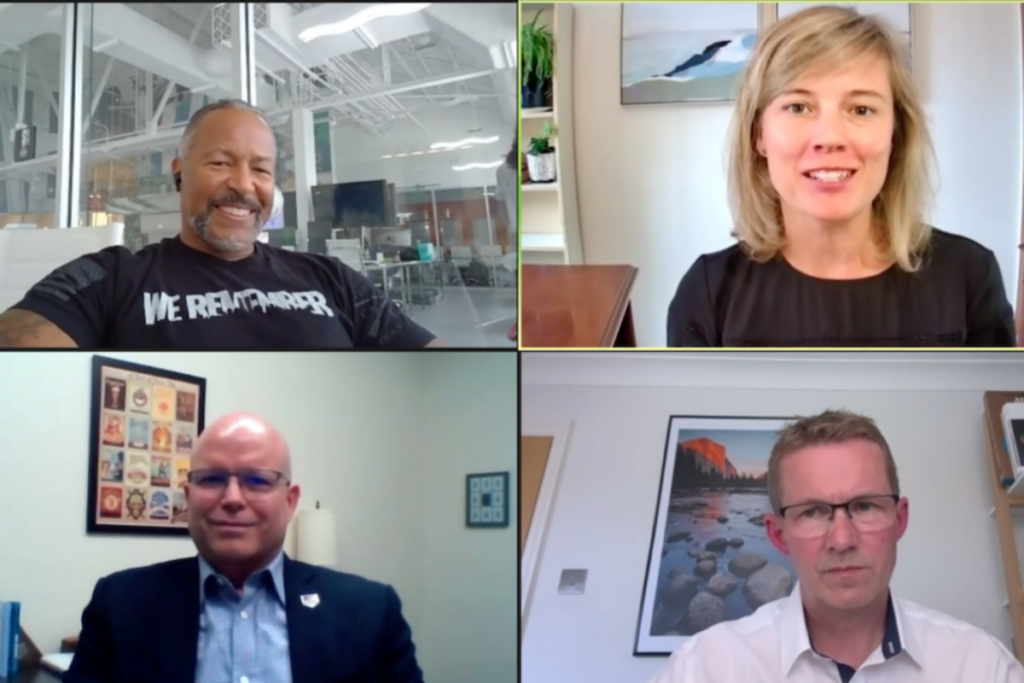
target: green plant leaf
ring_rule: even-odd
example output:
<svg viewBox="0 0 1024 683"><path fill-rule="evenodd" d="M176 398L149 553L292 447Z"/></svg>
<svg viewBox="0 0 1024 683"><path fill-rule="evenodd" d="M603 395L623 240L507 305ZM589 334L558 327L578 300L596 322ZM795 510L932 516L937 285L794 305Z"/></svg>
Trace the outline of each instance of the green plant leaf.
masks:
<svg viewBox="0 0 1024 683"><path fill-rule="evenodd" d="M541 13L539 10L532 21L521 26L520 33L520 58L524 83L529 82L546 81L551 78L553 71L554 38L549 27L545 25L538 26Z"/></svg>

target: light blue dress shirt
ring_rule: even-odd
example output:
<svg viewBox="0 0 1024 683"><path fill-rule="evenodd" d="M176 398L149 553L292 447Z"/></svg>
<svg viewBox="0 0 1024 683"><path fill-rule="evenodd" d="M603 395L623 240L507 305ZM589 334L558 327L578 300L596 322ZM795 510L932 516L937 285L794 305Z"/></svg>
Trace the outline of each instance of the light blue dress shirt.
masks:
<svg viewBox="0 0 1024 683"><path fill-rule="evenodd" d="M255 573L245 581L242 596L233 587L228 579L219 574L200 556L199 560L200 582L200 620L195 683L292 683L283 574L284 559L282 551L266 568Z"/></svg>

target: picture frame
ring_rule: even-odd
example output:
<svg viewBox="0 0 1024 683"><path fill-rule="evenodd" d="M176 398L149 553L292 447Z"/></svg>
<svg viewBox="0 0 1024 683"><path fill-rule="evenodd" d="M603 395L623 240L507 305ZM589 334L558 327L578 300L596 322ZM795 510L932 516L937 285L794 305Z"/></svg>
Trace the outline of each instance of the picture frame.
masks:
<svg viewBox="0 0 1024 683"><path fill-rule="evenodd" d="M881 15L893 24L904 40L909 69L915 72L914 35L915 14L913 3L778 2L772 3L623 3L620 18L620 106L652 104L692 104L734 102L741 72L749 59L758 36L774 23L791 13L817 5L833 4L852 7L863 13Z"/></svg>
<svg viewBox="0 0 1024 683"><path fill-rule="evenodd" d="M742 71L750 57L763 23L758 3L754 2L704 3L623 3L620 18L620 105L717 103L734 101Z"/></svg>
<svg viewBox="0 0 1024 683"><path fill-rule="evenodd" d="M95 355L92 360L91 405L87 508L87 533L161 535L188 536L187 509L183 486L191 465L191 451L205 424L206 378Z"/></svg>
<svg viewBox="0 0 1024 683"><path fill-rule="evenodd" d="M670 416L668 424L654 520L634 646L634 656L668 656L693 635L721 621L746 617L766 602L789 595L795 584L795 574L788 558L771 545L764 532L764 515L771 512L765 478L768 458L778 431L796 417Z"/></svg>
<svg viewBox="0 0 1024 683"><path fill-rule="evenodd" d="M491 472L490 473L470 474L466 475L466 526L470 528L504 528L509 526L509 472Z"/></svg>

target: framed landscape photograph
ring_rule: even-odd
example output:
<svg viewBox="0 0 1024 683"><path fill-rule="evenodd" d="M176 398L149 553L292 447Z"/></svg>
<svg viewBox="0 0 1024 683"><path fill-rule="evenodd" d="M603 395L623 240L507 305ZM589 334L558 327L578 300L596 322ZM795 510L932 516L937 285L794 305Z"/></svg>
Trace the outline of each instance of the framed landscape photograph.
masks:
<svg viewBox="0 0 1024 683"><path fill-rule="evenodd" d="M748 616L765 603L790 595L796 577L788 558L770 544L764 530L764 515L771 512L765 479L769 455L779 429L795 418L757 417L673 416L669 422L651 542L633 655L669 655L689 637L719 622Z"/></svg>
<svg viewBox="0 0 1024 683"><path fill-rule="evenodd" d="M622 4L621 40L621 105L730 101L734 99L741 73L749 59L758 34L759 18L758 4L741 2L715 3L626 3Z"/></svg>
<svg viewBox="0 0 1024 683"><path fill-rule="evenodd" d="M187 507L184 495L184 484L189 470L193 443L204 427L206 379L94 355L92 368L87 531L93 533L168 535L187 535Z"/></svg>

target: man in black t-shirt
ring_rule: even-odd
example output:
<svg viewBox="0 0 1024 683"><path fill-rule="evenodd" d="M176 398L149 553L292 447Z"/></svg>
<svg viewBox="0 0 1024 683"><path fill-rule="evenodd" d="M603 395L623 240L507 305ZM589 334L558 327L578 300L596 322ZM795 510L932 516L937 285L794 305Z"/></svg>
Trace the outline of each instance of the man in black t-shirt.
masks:
<svg viewBox="0 0 1024 683"><path fill-rule="evenodd" d="M176 349L224 348L335 348L358 347L415 348L438 345L433 335L409 319L394 302L359 273L334 258L313 254L289 252L256 241L272 209L276 150L271 128L258 109L238 100L220 100L196 112L186 128L172 169L181 198L182 222L180 236L146 247L134 254L120 246L85 255L57 269L31 288L23 300L0 316L0 347L60 347Z"/></svg>

